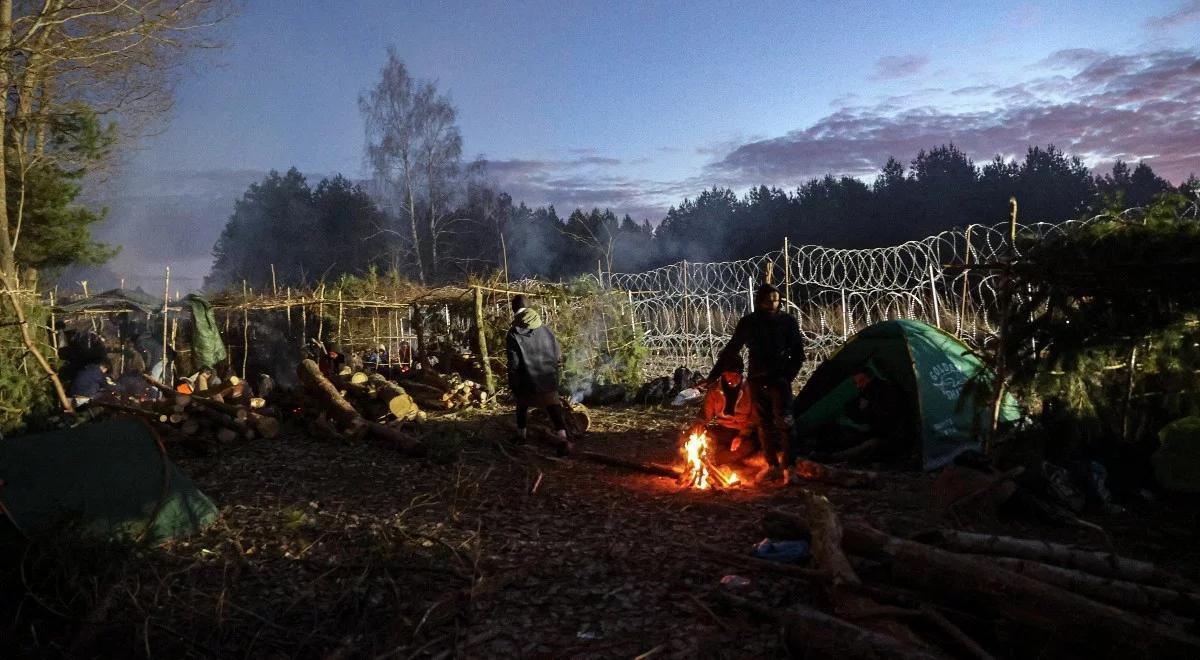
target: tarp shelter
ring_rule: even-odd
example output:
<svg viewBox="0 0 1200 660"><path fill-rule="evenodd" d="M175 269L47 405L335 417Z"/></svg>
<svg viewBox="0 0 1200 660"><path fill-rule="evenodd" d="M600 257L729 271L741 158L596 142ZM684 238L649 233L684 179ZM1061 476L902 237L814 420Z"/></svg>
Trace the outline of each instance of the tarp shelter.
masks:
<svg viewBox="0 0 1200 660"><path fill-rule="evenodd" d="M160 312L163 306L163 302L161 298L156 299L140 290L131 290L118 288L95 294L89 297L59 305L57 311L67 314L85 312L124 312L133 311L149 314Z"/></svg>
<svg viewBox="0 0 1200 660"><path fill-rule="evenodd" d="M992 390L990 373L977 355L955 338L930 325L914 320L892 320L874 324L854 335L833 355L819 366L796 398L796 423L799 428L814 427L858 395L853 383L856 375L872 372L893 384L902 392L908 414L903 423L910 424L909 435L920 442L920 456L923 469L933 470L944 466L964 451L980 448L979 433L990 426L992 409L985 395ZM1021 417L1016 399L1006 394L1000 413L1001 424L1013 423ZM976 392L984 393L984 400L978 402Z"/></svg>
<svg viewBox="0 0 1200 660"><path fill-rule="evenodd" d="M139 420L124 418L63 430L0 440L0 507L20 532L33 534L69 525L85 536L106 539L143 540L154 544L196 533L219 516L216 507L168 457L150 427Z"/></svg>

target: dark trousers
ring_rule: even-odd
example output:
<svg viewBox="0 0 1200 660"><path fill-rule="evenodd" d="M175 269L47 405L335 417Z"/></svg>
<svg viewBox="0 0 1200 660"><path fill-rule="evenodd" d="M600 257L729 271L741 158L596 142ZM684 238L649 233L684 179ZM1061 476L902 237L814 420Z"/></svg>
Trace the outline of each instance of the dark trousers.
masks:
<svg viewBox="0 0 1200 660"><path fill-rule="evenodd" d="M566 430L565 418L562 406L556 403L544 407L555 430ZM527 428L529 406L516 406L516 422L518 430Z"/></svg>
<svg viewBox="0 0 1200 660"><path fill-rule="evenodd" d="M773 467L779 465L778 453L782 450L787 458L790 453L789 425L786 418L791 408L792 398L790 383L778 381L752 381L750 383L752 391L752 401L755 407L759 423L759 434L762 443L765 459L768 465Z"/></svg>

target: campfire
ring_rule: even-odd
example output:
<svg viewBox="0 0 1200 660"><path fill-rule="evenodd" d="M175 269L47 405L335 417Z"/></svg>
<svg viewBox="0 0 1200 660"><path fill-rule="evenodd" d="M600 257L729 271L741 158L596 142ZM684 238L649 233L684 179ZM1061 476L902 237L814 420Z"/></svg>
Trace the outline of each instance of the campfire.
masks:
<svg viewBox="0 0 1200 660"><path fill-rule="evenodd" d="M717 466L713 464L709 454L710 444L707 434L702 432L690 434L689 438L683 446L681 452L685 459L685 465L682 472L681 482L684 486L699 490L706 490L716 487L725 488L732 487L740 483L739 478L735 472L731 471L726 475Z"/></svg>

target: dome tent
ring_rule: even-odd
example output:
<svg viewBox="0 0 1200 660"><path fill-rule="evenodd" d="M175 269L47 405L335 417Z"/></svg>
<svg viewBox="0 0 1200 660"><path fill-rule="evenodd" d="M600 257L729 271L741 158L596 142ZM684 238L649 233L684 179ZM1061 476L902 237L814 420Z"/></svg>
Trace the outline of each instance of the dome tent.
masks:
<svg viewBox="0 0 1200 660"><path fill-rule="evenodd" d="M810 431L838 416L845 406L860 395L855 379L866 375L888 381L902 393L904 413L897 422L906 425L905 435L919 441L922 469L933 470L942 467L964 451L980 448L979 433L990 425L991 407L986 401L980 402L976 393L990 392L991 374L978 356L959 340L935 327L916 320L891 320L871 325L850 338L837 352L820 365L797 396L794 407L796 428L799 433ZM1001 424L1015 423L1021 416L1016 400L1006 393L1000 414Z"/></svg>

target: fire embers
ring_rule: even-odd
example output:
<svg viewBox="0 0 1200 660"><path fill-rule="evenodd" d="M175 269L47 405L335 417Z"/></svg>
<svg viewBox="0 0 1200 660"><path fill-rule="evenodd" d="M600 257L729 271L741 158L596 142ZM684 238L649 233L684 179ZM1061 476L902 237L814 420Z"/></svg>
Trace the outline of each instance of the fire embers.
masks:
<svg viewBox="0 0 1200 660"><path fill-rule="evenodd" d="M710 455L710 442L708 436L704 433L692 433L682 447L681 452L685 459L680 482L686 488L701 490L708 490L714 488L728 488L738 485L740 481L736 473L731 471L726 475L716 466L712 462Z"/></svg>

